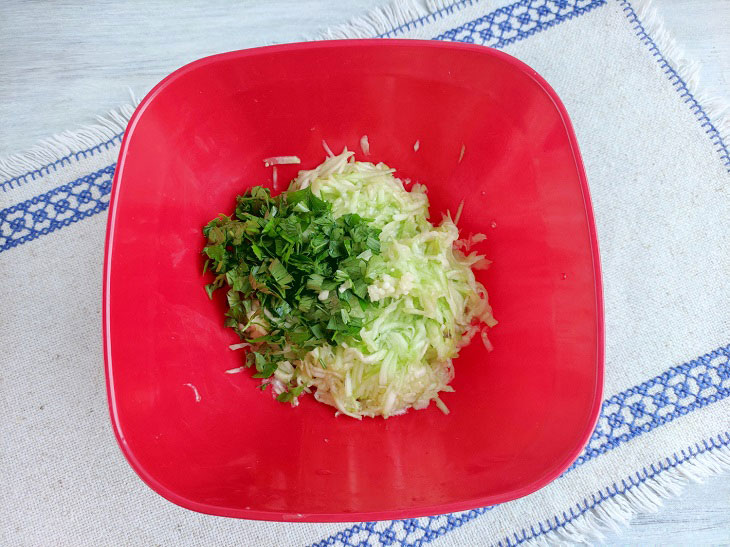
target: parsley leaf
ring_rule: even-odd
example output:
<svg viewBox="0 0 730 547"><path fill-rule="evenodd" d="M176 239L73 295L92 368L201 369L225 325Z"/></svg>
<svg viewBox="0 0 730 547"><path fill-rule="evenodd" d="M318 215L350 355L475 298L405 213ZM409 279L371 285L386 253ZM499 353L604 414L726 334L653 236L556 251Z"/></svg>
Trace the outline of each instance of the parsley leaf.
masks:
<svg viewBox="0 0 730 547"><path fill-rule="evenodd" d="M353 213L334 218L330 203L314 195L310 188L284 193L272 197L268 189L257 185L236 198L234 215L219 215L202 229L207 242L203 250L206 261L205 270L213 272L215 279L204 287L210 298L218 288L227 287L227 309L225 325L234 328L241 338L256 348L247 355L247 365L256 369L255 378L271 378L283 361L302 358L312 348L326 344L336 345L350 338L360 340L363 312L370 304L367 288L371 280L366 278L367 260L380 253L380 230L370 226L370 221ZM293 400L305 388L296 384L296 367L284 391L276 399L285 402Z"/></svg>

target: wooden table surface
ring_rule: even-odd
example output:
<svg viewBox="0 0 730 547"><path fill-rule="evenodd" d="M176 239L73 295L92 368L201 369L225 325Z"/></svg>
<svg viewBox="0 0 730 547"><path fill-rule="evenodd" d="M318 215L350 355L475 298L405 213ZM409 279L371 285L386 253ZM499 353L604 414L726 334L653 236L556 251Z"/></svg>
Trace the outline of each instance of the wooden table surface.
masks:
<svg viewBox="0 0 730 547"><path fill-rule="evenodd" d="M94 116L129 100L129 88L140 98L160 79L183 64L209 54L276 42L296 41L305 38L302 29L318 29L341 23L379 3L372 0L253 0L234 3L217 0L193 3L160 0L119 2L109 0L90 2L0 0L0 157L29 148L40 138L93 121ZM681 497L668 501L658 513L638 516L628 528L607 538L607 545L730 545L730 481L727 476L714 478L703 485L689 485ZM689 56L702 62L702 80L707 91L730 99L730 0L654 0L656 8Z"/></svg>

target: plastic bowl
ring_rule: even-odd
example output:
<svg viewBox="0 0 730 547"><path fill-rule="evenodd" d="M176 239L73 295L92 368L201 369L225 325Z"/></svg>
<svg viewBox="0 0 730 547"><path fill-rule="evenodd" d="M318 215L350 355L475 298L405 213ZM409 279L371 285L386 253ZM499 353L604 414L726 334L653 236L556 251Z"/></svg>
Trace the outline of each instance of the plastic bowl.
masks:
<svg viewBox="0 0 730 547"><path fill-rule="evenodd" d="M532 69L508 55L484 47L428 41L366 40L295 44L227 53L192 62L163 80L139 105L125 133L113 186L107 234L104 280L104 343L109 405L116 437L129 463L148 485L170 501L198 512L252 519L315 521L375 520L450 512L498 503L529 494L559 476L577 456L592 432L600 406L603 371L602 298L596 237L586 181L575 138L566 111L553 90ZM444 415L434 406L386 420L335 417L333 409L305 396L297 409L274 401L270 393L258 390L250 373L225 374L242 363L242 354L228 349L237 336L222 325L223 302L211 302L203 291L201 226L218 213L232 211L235 194L273 178L262 157L297 154L303 166L279 166L281 182L324 160L323 138L333 150L355 149L365 133L370 138L370 159L397 167L397 175L427 185L433 219L464 201L461 231L487 234L484 250L494 265L482 275L499 325L491 331L492 353L476 339L455 362L454 393L442 395L452 413Z"/></svg>

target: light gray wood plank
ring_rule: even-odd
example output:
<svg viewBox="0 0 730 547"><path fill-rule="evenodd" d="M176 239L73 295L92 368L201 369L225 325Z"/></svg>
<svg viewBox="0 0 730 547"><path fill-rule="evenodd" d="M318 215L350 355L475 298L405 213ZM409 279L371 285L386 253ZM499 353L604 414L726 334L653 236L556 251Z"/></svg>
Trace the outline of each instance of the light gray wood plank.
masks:
<svg viewBox="0 0 730 547"><path fill-rule="evenodd" d="M724 0L654 0L654 4L665 25L689 58L701 62L702 67L700 79L703 87L712 95L730 100L730 1Z"/></svg>
<svg viewBox="0 0 730 547"><path fill-rule="evenodd" d="M304 0L177 2L169 0L131 1L98 0L94 2L64 1L18 1L0 0L0 156L27 149L42 137L93 121L94 116L129 101L129 87L139 98L170 72L191 61L211 54L274 43L301 41L310 33L343 22L375 5L372 0L350 0L339 2L323 0Z"/></svg>
<svg viewBox="0 0 730 547"><path fill-rule="evenodd" d="M730 545L730 481L726 475L711 479L702 484L689 484L680 497L666 500L662 508L656 513L646 513L638 515L630 524L619 533L611 533L606 539L605 544L611 546L633 546L644 545L685 546Z"/></svg>

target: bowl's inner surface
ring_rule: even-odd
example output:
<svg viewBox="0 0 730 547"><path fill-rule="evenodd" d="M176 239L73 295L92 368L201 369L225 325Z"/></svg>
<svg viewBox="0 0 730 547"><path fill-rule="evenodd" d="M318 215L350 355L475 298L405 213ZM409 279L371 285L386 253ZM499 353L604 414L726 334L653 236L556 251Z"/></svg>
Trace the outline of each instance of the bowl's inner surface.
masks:
<svg viewBox="0 0 730 547"><path fill-rule="evenodd" d="M415 46L318 47L282 52L235 54L200 63L170 80L145 107L130 135L118 181L109 292L112 394L117 426L129 456L146 479L181 498L211 507L290 514L404 511L478 501L500 501L526 493L573 458L590 426L599 373L595 277L588 223L578 167L564 122L551 97L525 72L501 58L472 50ZM297 154L307 169L323 161L322 138L338 153L345 144L358 152L357 158L384 162L397 169L396 175L427 185L433 221L464 199L461 234L482 232L489 238L480 248L494 264L478 277L486 285L498 324L489 334L495 350L488 354L477 337L456 362L455 393L442 395L452 414L444 415L434 407L387 420L335 417L332 409L303 396L299 408L275 402L248 373L223 373L242 364L243 355L226 347L238 341L232 330L223 328L223 300L209 301L203 289L201 227L218 213L233 211L235 195L256 184L271 184L271 170L263 167L264 156ZM301 167L280 165L277 172L282 188ZM366 159L357 146L363 133L369 136L371 154Z"/></svg>

